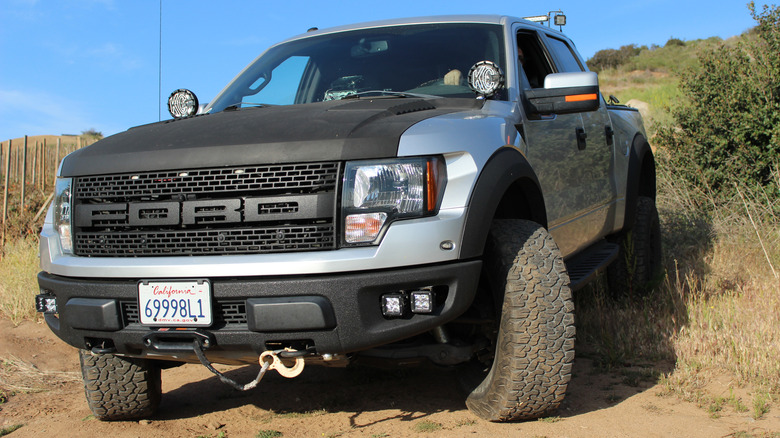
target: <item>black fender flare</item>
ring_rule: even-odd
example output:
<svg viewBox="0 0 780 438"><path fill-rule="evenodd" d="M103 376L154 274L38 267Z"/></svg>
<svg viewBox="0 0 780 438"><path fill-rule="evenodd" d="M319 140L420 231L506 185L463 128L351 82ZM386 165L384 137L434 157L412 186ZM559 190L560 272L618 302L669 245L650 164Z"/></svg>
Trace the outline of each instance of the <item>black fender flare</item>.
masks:
<svg viewBox="0 0 780 438"><path fill-rule="evenodd" d="M462 259L481 257L492 220L497 216L510 217L520 214L527 217L521 217L533 221L547 227L547 219L545 206L538 178L524 155L517 148L506 146L499 149L488 159L481 172L469 198L460 255ZM518 202L524 201L525 205L513 205L513 201L504 197L508 195L522 195Z"/></svg>
<svg viewBox="0 0 780 438"><path fill-rule="evenodd" d="M626 192L626 205L624 225L623 230L626 231L630 230L634 224L636 208L639 196L648 196L655 200L656 194L656 187L655 164L654 158L651 147L649 143L642 134L637 133L634 138L632 145L629 151L629 157Z"/></svg>

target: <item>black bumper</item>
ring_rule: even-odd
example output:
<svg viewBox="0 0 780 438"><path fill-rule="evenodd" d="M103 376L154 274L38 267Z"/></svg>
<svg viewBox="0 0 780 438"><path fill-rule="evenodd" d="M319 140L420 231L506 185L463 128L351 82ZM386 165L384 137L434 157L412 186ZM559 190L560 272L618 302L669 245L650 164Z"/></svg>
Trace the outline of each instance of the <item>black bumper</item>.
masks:
<svg viewBox="0 0 780 438"><path fill-rule="evenodd" d="M404 339L427 331L454 319L469 307L476 293L482 261L468 261L450 264L380 271L313 276L258 278L211 279L215 320L211 327L200 329L196 336L207 336L210 340L207 355L211 361L227 363L256 362L259 353L283 345L305 345L314 348L318 354L344 354L379 346ZM190 335L183 331L180 338L162 336L161 329L142 326L137 318L137 280L103 279L99 280L63 277L42 272L37 275L41 292L56 295L58 315L46 315L46 321L55 334L72 346L79 348L108 347L123 355L185 361L197 361L193 353L176 347ZM431 314L407 314L403 317L388 319L382 315L380 302L383 294L432 287L437 297L437 304ZM149 338L162 342L149 345Z"/></svg>

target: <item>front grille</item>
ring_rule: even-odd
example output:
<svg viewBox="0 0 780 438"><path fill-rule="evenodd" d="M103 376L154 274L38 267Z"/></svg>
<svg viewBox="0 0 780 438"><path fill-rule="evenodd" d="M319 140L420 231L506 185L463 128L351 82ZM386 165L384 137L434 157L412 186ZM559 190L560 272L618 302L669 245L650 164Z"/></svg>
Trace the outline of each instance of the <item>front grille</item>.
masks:
<svg viewBox="0 0 780 438"><path fill-rule="evenodd" d="M331 223L312 225L241 229L214 229L194 231L125 232L77 233L75 240L75 248L78 255L91 256L151 256L174 255L254 254L331 249L335 247L334 228Z"/></svg>
<svg viewBox="0 0 780 438"><path fill-rule="evenodd" d="M74 194L80 199L124 200L145 199L154 199L167 196L197 194L209 194L223 192L310 192L334 188L337 181L339 169L338 163L308 163L302 164L277 165L169 171L132 174L80 177Z"/></svg>
<svg viewBox="0 0 780 438"><path fill-rule="evenodd" d="M337 245L335 219L336 195L340 170L339 163L306 163L295 164L179 170L130 174L81 177L76 179L74 189L74 251L77 255L92 257L148 257L152 256L257 254L335 249Z"/></svg>
<svg viewBox="0 0 780 438"><path fill-rule="evenodd" d="M247 324L246 303L244 300L216 300L213 304L213 328L228 327L238 325ZM140 324L140 315L137 301L122 301L121 306L124 325L135 324Z"/></svg>

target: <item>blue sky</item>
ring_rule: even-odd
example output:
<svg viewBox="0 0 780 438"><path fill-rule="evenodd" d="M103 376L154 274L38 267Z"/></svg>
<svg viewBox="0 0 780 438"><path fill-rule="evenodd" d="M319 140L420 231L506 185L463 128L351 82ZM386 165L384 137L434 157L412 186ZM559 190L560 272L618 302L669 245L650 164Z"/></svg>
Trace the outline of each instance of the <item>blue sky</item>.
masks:
<svg viewBox="0 0 780 438"><path fill-rule="evenodd" d="M178 88L189 88L197 94L201 102L208 102L244 67L272 43L304 32L313 25L322 28L357 22L411 16L470 13L527 16L563 9L569 20L563 31L573 39L582 55L589 59L596 51L632 43L640 45L663 44L671 37L689 40L718 36L724 39L741 33L754 25L744 0L709 1L701 0L548 1L530 2L498 0L480 2L472 0L426 1L395 0L390 2L345 1L189 0L1 0L0 5L0 141L25 135L74 134L93 128L108 136L133 126L158 121L161 100L163 120L169 117L165 103L170 92ZM162 100L158 98L158 81L161 1L162 5Z"/></svg>

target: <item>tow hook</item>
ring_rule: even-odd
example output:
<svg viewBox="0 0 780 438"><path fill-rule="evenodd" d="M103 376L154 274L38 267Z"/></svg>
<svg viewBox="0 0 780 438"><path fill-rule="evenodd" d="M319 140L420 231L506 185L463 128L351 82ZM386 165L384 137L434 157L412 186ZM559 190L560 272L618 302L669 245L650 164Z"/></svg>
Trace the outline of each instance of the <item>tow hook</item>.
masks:
<svg viewBox="0 0 780 438"><path fill-rule="evenodd" d="M229 378L219 371L215 369L205 356L201 343L197 339L192 342L193 349L201 364L218 377L224 383L240 391L247 391L256 387L265 374L270 369L274 369L281 375L288 378L294 378L301 374L304 368L305 361L300 352L289 348L283 350L273 351L268 350L262 353L258 360L261 368L256 378L252 381L246 384L242 385ZM279 357L279 354L294 357L296 363L291 367L287 367Z"/></svg>
<svg viewBox="0 0 780 438"><path fill-rule="evenodd" d="M263 366L270 361L269 369L275 369L281 376L288 378L294 378L301 374L304 368L304 359L300 356L295 356L295 363L292 367L288 367L282 362L277 353L269 350L262 353L259 358L260 365ZM288 348L284 352L294 352L297 351Z"/></svg>

